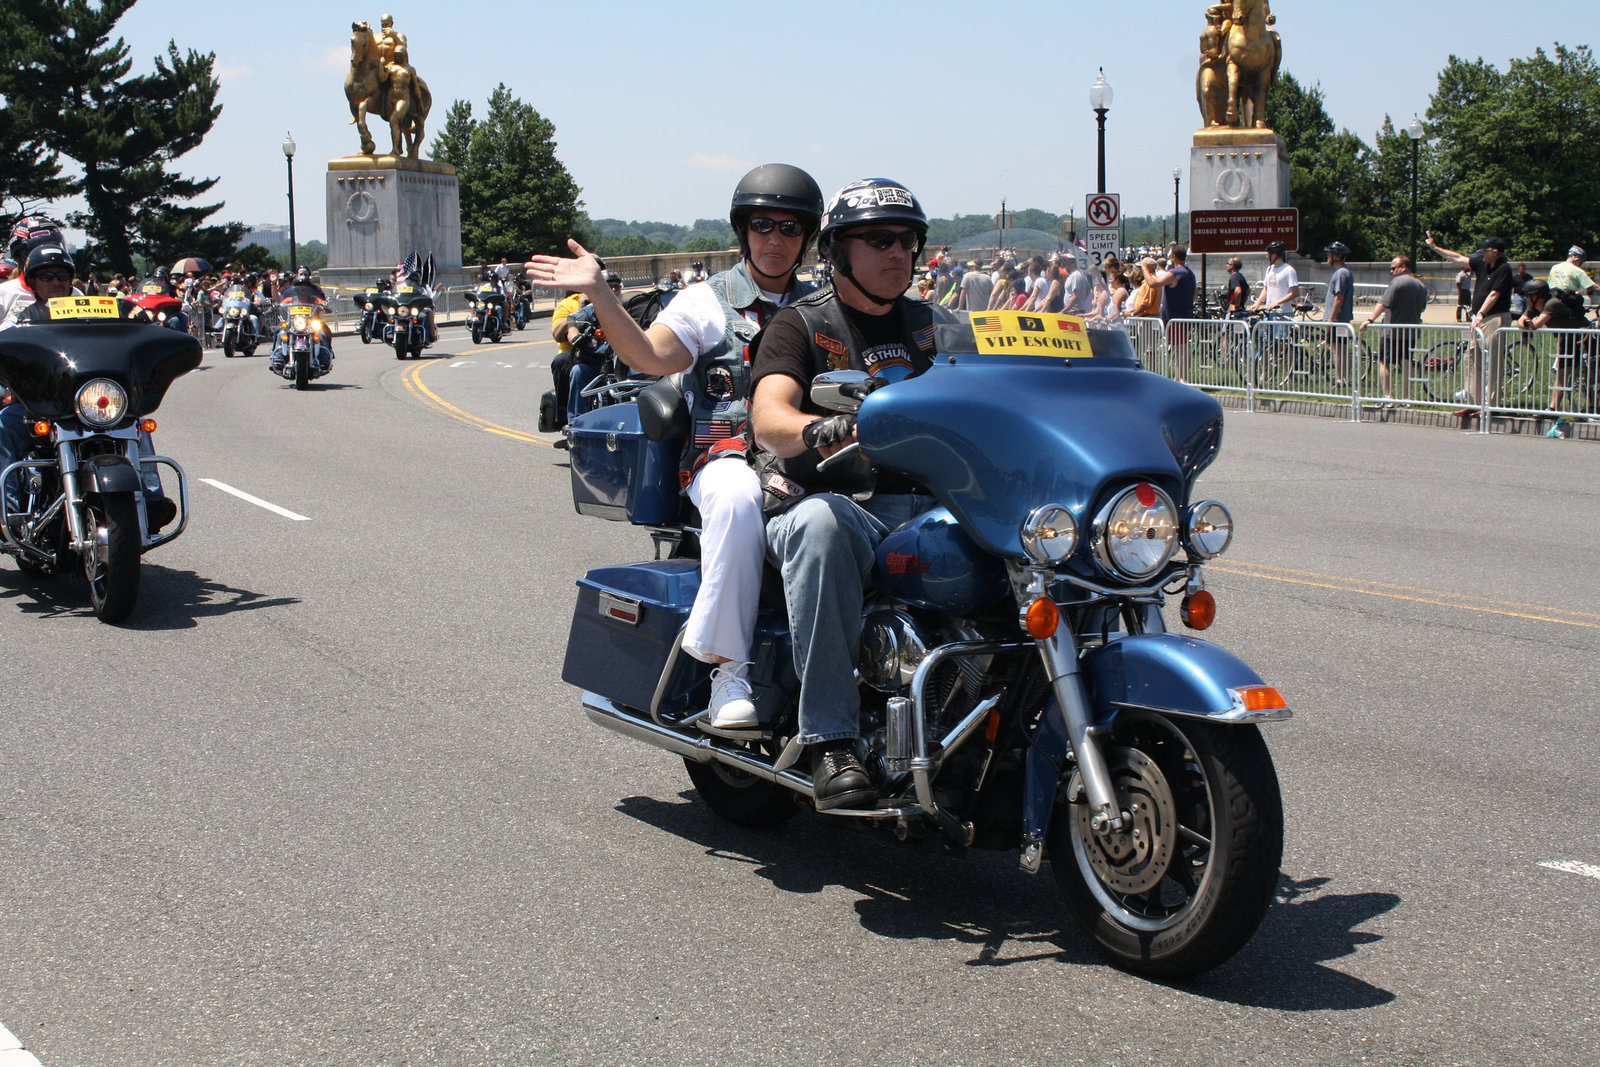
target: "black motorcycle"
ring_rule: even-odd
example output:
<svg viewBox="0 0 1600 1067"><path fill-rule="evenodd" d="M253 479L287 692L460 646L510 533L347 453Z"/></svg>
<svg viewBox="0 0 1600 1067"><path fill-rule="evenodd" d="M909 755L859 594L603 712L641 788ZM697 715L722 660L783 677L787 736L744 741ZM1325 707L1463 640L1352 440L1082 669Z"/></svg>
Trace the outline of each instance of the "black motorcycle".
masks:
<svg viewBox="0 0 1600 1067"><path fill-rule="evenodd" d="M0 473L0 550L14 557L23 572L36 577L80 567L87 579L94 613L103 623L121 622L132 612L139 594L141 554L177 538L186 527L189 514L186 474L173 459L153 454L150 436L156 425L152 417L172 382L201 364L201 342L187 334L121 318L114 297L72 298L58 310L52 301L50 322L0 332L0 378L22 407L32 448ZM160 493L159 467L169 468L176 480L176 500Z"/></svg>
<svg viewBox="0 0 1600 1067"><path fill-rule="evenodd" d="M428 323L433 313L434 303L432 298L412 284L396 286L393 296L393 306L390 310L391 315L389 341L393 347L397 359L418 358L428 341Z"/></svg>
<svg viewBox="0 0 1600 1067"><path fill-rule="evenodd" d="M352 299L360 315L358 333L363 344L370 344L375 337L384 338L386 324L384 314L385 305L392 306L392 300L387 299L387 294L375 290L352 295Z"/></svg>
<svg viewBox="0 0 1600 1067"><path fill-rule="evenodd" d="M512 320L514 328L518 331L524 330L532 314L531 288L523 283L518 285L513 303Z"/></svg>
<svg viewBox="0 0 1600 1067"><path fill-rule="evenodd" d="M481 344L486 337L490 342L498 342L507 331L504 294L492 285L484 284L466 295L471 310L469 320L469 331L474 344Z"/></svg>

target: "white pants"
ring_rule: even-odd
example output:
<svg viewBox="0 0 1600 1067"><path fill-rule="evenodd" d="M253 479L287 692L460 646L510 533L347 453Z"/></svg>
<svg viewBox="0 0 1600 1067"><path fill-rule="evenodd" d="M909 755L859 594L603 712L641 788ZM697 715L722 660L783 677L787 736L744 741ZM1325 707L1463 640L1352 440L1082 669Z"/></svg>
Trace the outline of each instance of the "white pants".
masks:
<svg viewBox="0 0 1600 1067"><path fill-rule="evenodd" d="M701 662L750 661L750 641L755 624L766 548L762 490L756 471L740 458L728 457L709 460L694 477L687 495L701 513L701 584L689 618L683 649Z"/></svg>

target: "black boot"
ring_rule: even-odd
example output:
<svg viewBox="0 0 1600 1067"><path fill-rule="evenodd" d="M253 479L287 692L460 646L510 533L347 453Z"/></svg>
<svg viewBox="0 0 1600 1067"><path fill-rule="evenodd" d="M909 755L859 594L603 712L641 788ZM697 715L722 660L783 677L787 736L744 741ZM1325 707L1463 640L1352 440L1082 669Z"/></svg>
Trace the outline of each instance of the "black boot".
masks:
<svg viewBox="0 0 1600 1067"><path fill-rule="evenodd" d="M852 738L828 742L817 746L813 758L812 773L815 802L818 810L861 807L871 803L877 796L870 780L855 754L855 743Z"/></svg>

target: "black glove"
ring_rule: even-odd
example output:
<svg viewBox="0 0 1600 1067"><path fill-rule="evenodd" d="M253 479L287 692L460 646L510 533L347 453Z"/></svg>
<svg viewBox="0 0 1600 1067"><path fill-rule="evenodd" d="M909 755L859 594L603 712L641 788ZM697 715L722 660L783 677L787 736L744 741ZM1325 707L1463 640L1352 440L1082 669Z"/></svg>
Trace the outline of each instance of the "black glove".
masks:
<svg viewBox="0 0 1600 1067"><path fill-rule="evenodd" d="M808 424L802 431L802 441L808 448L815 449L825 446L839 445L845 442L854 431L856 422L855 417L849 414L836 414L831 416L820 418Z"/></svg>

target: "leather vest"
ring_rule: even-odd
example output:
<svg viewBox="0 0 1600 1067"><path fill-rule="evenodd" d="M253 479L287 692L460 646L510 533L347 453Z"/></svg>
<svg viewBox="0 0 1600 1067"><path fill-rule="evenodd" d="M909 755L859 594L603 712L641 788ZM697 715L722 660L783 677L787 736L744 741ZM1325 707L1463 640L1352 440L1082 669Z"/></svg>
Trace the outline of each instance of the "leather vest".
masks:
<svg viewBox="0 0 1600 1067"><path fill-rule="evenodd" d="M859 358L863 339L851 323L831 284L791 304L805 322L814 365L824 360L831 369L864 369ZM810 491L830 490L847 493L871 491L878 479L875 471L858 454L854 460L817 472L818 453L808 450L795 457L778 462L782 473ZM945 317L929 302L900 297L897 303L906 351L931 357L935 352L934 325ZM897 474L889 484L881 484L881 492L904 492L912 488Z"/></svg>
<svg viewBox="0 0 1600 1067"><path fill-rule="evenodd" d="M700 356L685 381L684 393L691 419L691 435L680 464L681 471L692 470L703 454L719 440L745 435L748 425L751 387L747 346L765 321L778 311L762 294L750 276L744 262L701 283L710 286L722 305L726 318L722 340ZM813 293L814 285L794 279L792 293L799 298Z"/></svg>

